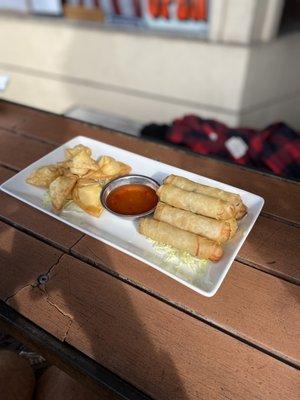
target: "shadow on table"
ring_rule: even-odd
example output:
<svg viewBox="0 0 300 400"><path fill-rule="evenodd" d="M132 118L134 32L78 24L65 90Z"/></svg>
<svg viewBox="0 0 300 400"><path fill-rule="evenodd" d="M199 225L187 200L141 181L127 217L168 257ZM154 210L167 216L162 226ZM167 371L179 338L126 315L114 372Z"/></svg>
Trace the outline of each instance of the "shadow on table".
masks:
<svg viewBox="0 0 300 400"><path fill-rule="evenodd" d="M37 285L38 274L46 273L45 268L38 265L47 255L47 246L4 224L0 224L0 263L5 266L4 274L8 286L7 291L10 297L8 303L22 314L57 337L69 343L107 368L155 398L164 399L187 399L186 393L171 354L164 349L164 331L169 329L163 313L157 314L149 308L148 302L161 303L142 292L112 276L80 261L68 255L62 255L50 270L48 282L43 285ZM28 248L28 238L33 248ZM158 304L158 310L162 307Z"/></svg>

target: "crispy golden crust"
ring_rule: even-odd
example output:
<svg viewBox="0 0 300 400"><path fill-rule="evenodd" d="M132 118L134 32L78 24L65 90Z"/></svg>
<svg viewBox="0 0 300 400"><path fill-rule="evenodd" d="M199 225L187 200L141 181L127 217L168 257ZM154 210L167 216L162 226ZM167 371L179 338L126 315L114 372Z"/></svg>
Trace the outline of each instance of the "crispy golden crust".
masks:
<svg viewBox="0 0 300 400"><path fill-rule="evenodd" d="M187 251L192 255L201 259L208 259L212 261L217 261L222 257L223 251L221 246L217 243L213 241L194 234L160 221L150 218L142 218L139 222L139 232L144 235L160 243L166 244L183 251Z"/></svg>
<svg viewBox="0 0 300 400"><path fill-rule="evenodd" d="M164 184L157 190L157 194L162 202L164 202L175 207L208 217L214 218L218 220L224 220L235 217L235 210L233 205L221 199L205 195L200 193L190 192L179 188L169 184Z"/></svg>
<svg viewBox="0 0 300 400"><path fill-rule="evenodd" d="M218 242L226 242L231 237L231 226L228 220L224 221L219 221L215 219L195 214L189 211L183 210L173 207L159 201L155 210L154 218L161 221L185 230L199 235Z"/></svg>
<svg viewBox="0 0 300 400"><path fill-rule="evenodd" d="M247 212L247 208L243 203L241 197L237 194L229 192L223 190L198 183L192 181L186 178L180 176L174 175L170 175L164 180L164 184L170 184L184 190L203 194L223 200L228 202L234 206L235 212L234 218L241 219Z"/></svg>

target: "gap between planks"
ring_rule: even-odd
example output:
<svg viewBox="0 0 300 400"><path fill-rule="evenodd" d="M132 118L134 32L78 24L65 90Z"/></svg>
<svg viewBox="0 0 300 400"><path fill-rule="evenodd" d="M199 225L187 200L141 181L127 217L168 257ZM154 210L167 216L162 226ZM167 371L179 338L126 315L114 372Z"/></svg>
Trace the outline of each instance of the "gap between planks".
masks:
<svg viewBox="0 0 300 400"><path fill-rule="evenodd" d="M259 266L259 265L249 261L243 258L244 257L237 256L234 261L237 261L245 266L253 268L259 271L268 275L271 275L277 278L287 282L295 285L298 286L300 285L300 280L296 278L292 277L288 277L275 270L271 270L267 271L262 267Z"/></svg>

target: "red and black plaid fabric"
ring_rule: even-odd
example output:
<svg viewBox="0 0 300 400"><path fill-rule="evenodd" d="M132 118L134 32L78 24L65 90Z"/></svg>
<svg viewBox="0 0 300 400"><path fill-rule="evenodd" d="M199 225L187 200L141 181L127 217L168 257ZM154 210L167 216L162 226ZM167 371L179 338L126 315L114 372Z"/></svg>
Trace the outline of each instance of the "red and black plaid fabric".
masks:
<svg viewBox="0 0 300 400"><path fill-rule="evenodd" d="M300 179L300 135L283 123L276 123L255 134L250 143L249 154L251 159L255 166L260 167L264 167L270 170L277 175Z"/></svg>
<svg viewBox="0 0 300 400"><path fill-rule="evenodd" d="M296 179L300 179L300 138L299 134L285 124L281 123L273 124L261 131L250 129L230 128L219 122L191 115L174 121L171 127L166 131L165 140L177 144L187 147L195 152L206 155L213 155L239 164L251 166L270 171L277 175ZM235 154L228 145L228 140L233 137L238 138L239 143L242 143L245 151L237 152L242 154Z"/></svg>

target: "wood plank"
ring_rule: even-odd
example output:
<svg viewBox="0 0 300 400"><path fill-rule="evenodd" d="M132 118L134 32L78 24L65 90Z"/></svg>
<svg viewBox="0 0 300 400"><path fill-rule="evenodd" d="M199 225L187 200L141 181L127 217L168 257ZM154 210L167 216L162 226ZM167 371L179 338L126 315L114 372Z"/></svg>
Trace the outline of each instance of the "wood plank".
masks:
<svg viewBox="0 0 300 400"><path fill-rule="evenodd" d="M27 119L33 117L33 109L2 100L0 100L0 127L3 128L14 130L16 126L21 122L18 121Z"/></svg>
<svg viewBox="0 0 300 400"><path fill-rule="evenodd" d="M70 119L63 116L50 113L24 106L0 100L0 127L16 132L41 140L54 144L59 145L71 139L75 136L83 134L89 136L97 133L101 128ZM38 127L34 127L33 121L37 121ZM44 133L39 131L44 128Z"/></svg>
<svg viewBox="0 0 300 400"><path fill-rule="evenodd" d="M29 285L17 291L16 295L9 299L8 299L7 303L14 308L24 316L28 317L35 323L60 340L64 341L68 332L71 322L71 317L60 310L54 303L50 301L42 290L38 286L32 287ZM28 316L32 313L31 308L34 308L34 318Z"/></svg>
<svg viewBox="0 0 300 400"><path fill-rule="evenodd" d="M0 121L0 126L11 127L16 131L23 134L53 143L60 144L78 135L84 135L104 142L175 166L205 176L230 184L260 195L265 198L266 202L264 209L265 212L298 224L300 223L300 209L293 204L300 204L300 185L295 182L287 181L283 179L236 166L169 146L164 144L160 144L111 131L106 129L90 125L63 117L39 111L5 102L1 102L2 117ZM16 117L22 108L21 117ZM280 196L274 196L274 193L280 193Z"/></svg>
<svg viewBox="0 0 300 400"><path fill-rule="evenodd" d="M66 251L68 251L83 235L82 233L61 222L56 220L49 216L29 206L1 191L0 192L0 218L20 227L21 229L25 229L40 237L45 241L47 241ZM0 166L0 184L15 174L13 172Z"/></svg>
<svg viewBox="0 0 300 400"><path fill-rule="evenodd" d="M261 215L256 222L249 236L242 247L238 255L238 259L245 262L253 265L265 271L276 275L295 283L300 284L300 271L299 267L300 251L299 245L300 241L300 229L290 225L262 216Z"/></svg>
<svg viewBox="0 0 300 400"><path fill-rule="evenodd" d="M0 129L0 163L6 166L13 168L22 169L40 158L48 153L54 149L54 146L50 144L41 142L30 138L25 138L21 136L14 135L5 130Z"/></svg>
<svg viewBox="0 0 300 400"><path fill-rule="evenodd" d="M170 278L160 273L151 267L90 237L85 236L70 250L73 254L99 267L103 265L108 270L127 279L194 314L222 328L247 340L296 364L300 364L300 349L296 350L299 339L300 323L298 316L300 311L300 291L298 287L290 283L235 262L217 293L212 299L203 297Z"/></svg>
<svg viewBox="0 0 300 400"><path fill-rule="evenodd" d="M269 218L264 217L260 217L254 228L239 254L242 260L250 264L255 264L259 268L294 282L299 282L298 253L295 249L299 238L300 230L292 226L287 225ZM21 148L20 156L12 159L11 162L13 168L18 169L26 166L37 159L39 152L47 152L47 148L42 147L37 149L37 153L35 153L35 141L22 137L11 134L5 131L3 135L9 150L13 147ZM3 148L0 152L0 164L8 163L9 157ZM68 230L72 228L61 228L61 232L65 239L62 243L63 244L68 237L72 242L74 233L65 237L63 233L72 231ZM41 227L38 221L33 219L33 228L38 225L39 233L42 227L43 234L47 234L46 226ZM31 210L28 215L36 215L37 211ZM30 218L25 214L22 219L27 219L30 225ZM55 224L64 225L54 221L52 223L54 230ZM20 222L19 216L16 220L12 218L12 221ZM285 244L283 252L281 244ZM3 217L9 217L4 212ZM57 240L62 236L58 235ZM50 238L54 236L50 233ZM40 145L44 146L44 144L38 143Z"/></svg>
<svg viewBox="0 0 300 400"><path fill-rule="evenodd" d="M52 247L40 242L21 232L7 225L0 221L0 297L4 299L12 295L18 291L36 281L38 276L48 271L58 260L62 253Z"/></svg>
<svg viewBox="0 0 300 400"><path fill-rule="evenodd" d="M37 280L40 275L47 273L54 264L58 262L63 253L5 224L0 221L0 296L2 300L15 295L17 292L20 296L24 293L27 293L26 287L34 288L28 300L31 305L35 297L41 297L45 299L44 295L37 285ZM53 319L47 319L46 307L41 311L36 307L32 311L48 324L48 331L63 340L65 333L61 328L63 322L68 323L69 319L68 316L64 315L52 305L46 301L48 308L53 308L52 313ZM19 300L21 309L22 305L23 300Z"/></svg>
<svg viewBox="0 0 300 400"><path fill-rule="evenodd" d="M65 341L157 399L254 399L297 399L299 394L298 390L299 374L297 370L257 350L170 306L103 272L93 268L87 268L86 264L68 256L63 256L51 271L49 280L39 295L35 295L37 289L29 286L19 292L9 300L10 305L34 322L48 330L50 322L57 324L57 330L65 332ZM64 316L68 316L70 321L57 317L57 310Z"/></svg>

